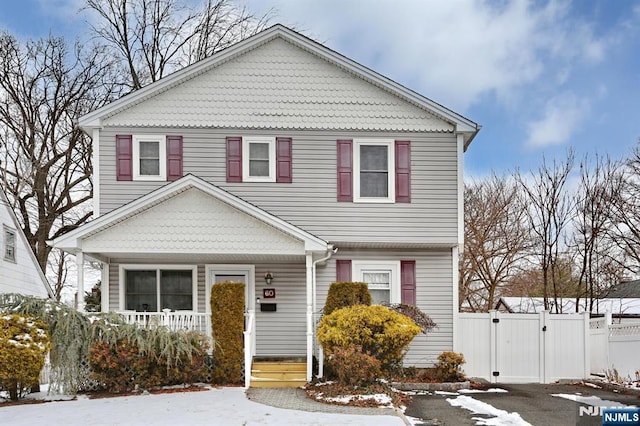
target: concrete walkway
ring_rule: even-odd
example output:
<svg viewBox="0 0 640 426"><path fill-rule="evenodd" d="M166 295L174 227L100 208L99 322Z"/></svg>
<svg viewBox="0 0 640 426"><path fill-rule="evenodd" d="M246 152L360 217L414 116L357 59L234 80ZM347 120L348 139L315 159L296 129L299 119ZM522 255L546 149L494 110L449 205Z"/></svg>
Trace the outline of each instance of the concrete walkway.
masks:
<svg viewBox="0 0 640 426"><path fill-rule="evenodd" d="M308 398L304 389L300 388L249 388L246 392L247 398L254 402L260 403L274 407L312 412L363 415L395 415L400 417L405 421L404 416L396 410L391 408L381 408L359 407L329 404L318 402Z"/></svg>

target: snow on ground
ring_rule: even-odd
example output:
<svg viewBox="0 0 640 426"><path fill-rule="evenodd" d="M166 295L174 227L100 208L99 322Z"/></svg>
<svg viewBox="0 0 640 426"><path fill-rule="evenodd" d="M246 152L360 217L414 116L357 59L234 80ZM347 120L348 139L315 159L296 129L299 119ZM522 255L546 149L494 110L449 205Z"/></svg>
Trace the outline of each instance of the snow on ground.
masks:
<svg viewBox="0 0 640 426"><path fill-rule="evenodd" d="M593 406L601 407L626 407L626 405L615 401L607 400L603 400L596 396L590 396L586 397L579 394L564 394L551 394L552 396L566 399L571 400L576 402Z"/></svg>
<svg viewBox="0 0 640 426"><path fill-rule="evenodd" d="M193 426L214 424L223 426L242 425L250 426L267 425L311 425L315 426L336 425L405 425L400 417L388 415L381 416L335 414L331 413L308 412L276 408L254 402L247 399L243 388L212 388L204 391L141 395L94 399L80 395L77 400L6 406L0 405L0 424L9 424L13 426L28 425L66 426L141 425L172 426L186 424Z"/></svg>
<svg viewBox="0 0 640 426"><path fill-rule="evenodd" d="M486 403L465 395L462 395L455 398L447 398L447 400L452 406L464 408L476 414L491 416L493 416L489 418L473 417L477 425L489 425L512 426L532 426L531 424L522 419L522 418L518 413L514 412L510 413L504 410L498 409L489 404Z"/></svg>

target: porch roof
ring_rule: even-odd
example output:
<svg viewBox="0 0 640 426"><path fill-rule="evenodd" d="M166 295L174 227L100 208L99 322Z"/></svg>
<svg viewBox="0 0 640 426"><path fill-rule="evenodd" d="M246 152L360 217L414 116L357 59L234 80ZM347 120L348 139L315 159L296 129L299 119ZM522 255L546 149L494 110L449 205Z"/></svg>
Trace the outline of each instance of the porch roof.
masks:
<svg viewBox="0 0 640 426"><path fill-rule="evenodd" d="M192 175L187 175L158 189L51 241L52 246L71 253L81 252L100 254L111 257L115 254L163 254L174 253L189 254L288 255L292 256L301 255L308 251L324 252L331 247L327 242L215 186Z"/></svg>

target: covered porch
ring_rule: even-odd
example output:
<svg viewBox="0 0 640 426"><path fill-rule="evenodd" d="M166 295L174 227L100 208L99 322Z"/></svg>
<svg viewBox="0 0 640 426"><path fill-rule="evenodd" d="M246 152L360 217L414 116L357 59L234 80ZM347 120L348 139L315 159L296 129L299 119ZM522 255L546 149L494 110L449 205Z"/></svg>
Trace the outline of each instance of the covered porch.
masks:
<svg viewBox="0 0 640 426"><path fill-rule="evenodd" d="M84 270L86 261L98 262L101 266L103 287L101 305L102 312L119 312L129 322L148 327L162 326L174 330L197 330L211 337L210 306L211 288L216 282L231 281L245 284L245 384L249 387L253 357L296 357L306 360L306 381L311 380L314 342L314 316L316 268L332 255L333 247L326 242L196 177L188 175L92 221L86 225L54 240L51 244L75 255L78 269L78 295L84 295ZM79 308L83 309L80 296Z"/></svg>

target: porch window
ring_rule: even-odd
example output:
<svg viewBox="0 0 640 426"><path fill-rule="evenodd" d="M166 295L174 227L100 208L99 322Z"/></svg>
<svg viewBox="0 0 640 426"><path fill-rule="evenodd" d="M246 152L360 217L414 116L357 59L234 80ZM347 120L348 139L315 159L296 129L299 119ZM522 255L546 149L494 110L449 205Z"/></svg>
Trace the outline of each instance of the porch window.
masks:
<svg viewBox="0 0 640 426"><path fill-rule="evenodd" d="M177 310L194 310L194 269L127 269L124 274L125 300L125 309L130 310L156 312L166 309Z"/></svg>

